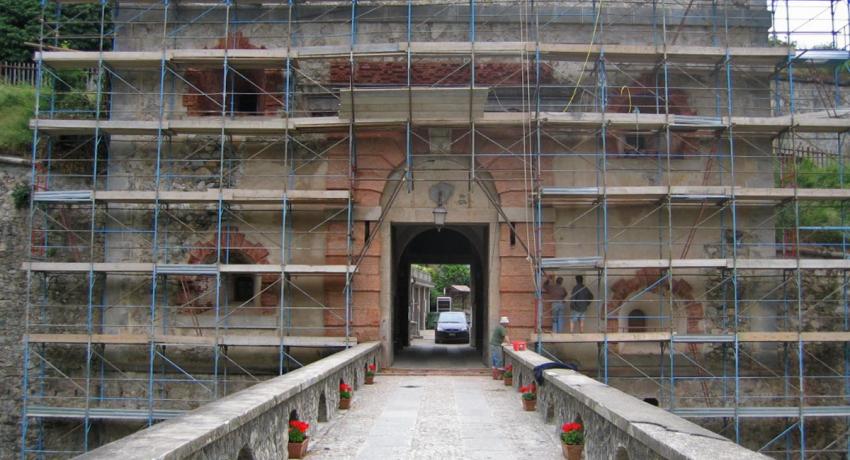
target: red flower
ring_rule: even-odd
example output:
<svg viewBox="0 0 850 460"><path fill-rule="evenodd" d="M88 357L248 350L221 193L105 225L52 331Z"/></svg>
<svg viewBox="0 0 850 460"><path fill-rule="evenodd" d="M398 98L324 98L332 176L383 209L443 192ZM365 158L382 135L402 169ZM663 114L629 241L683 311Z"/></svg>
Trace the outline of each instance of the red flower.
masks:
<svg viewBox="0 0 850 460"><path fill-rule="evenodd" d="M373 372L376 371L376 365L374 364L369 364L368 366L368 370Z"/></svg>
<svg viewBox="0 0 850 460"><path fill-rule="evenodd" d="M510 364L508 364L505 368L506 371L512 371L512 365Z"/></svg>
<svg viewBox="0 0 850 460"><path fill-rule="evenodd" d="M344 383L341 383L339 387L339 390L342 392L348 392L352 390L352 388L351 386Z"/></svg>
<svg viewBox="0 0 850 460"><path fill-rule="evenodd" d="M566 433L574 431L581 431L583 426L579 423L574 423L567 422L562 425L562 433Z"/></svg>
<svg viewBox="0 0 850 460"><path fill-rule="evenodd" d="M301 432L302 433L306 433L309 428L309 424L305 422L297 420L293 420L289 422L290 428L290 430L296 430Z"/></svg>
<svg viewBox="0 0 850 460"><path fill-rule="evenodd" d="M524 386L520 387L520 392L523 393L534 393L535 391L535 389L533 385L526 385L528 386Z"/></svg>

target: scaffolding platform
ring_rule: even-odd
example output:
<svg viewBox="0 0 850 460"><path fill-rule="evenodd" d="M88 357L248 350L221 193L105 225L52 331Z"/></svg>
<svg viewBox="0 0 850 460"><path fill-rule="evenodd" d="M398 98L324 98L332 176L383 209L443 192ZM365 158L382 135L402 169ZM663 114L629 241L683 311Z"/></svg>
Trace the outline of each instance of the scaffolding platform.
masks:
<svg viewBox="0 0 850 460"><path fill-rule="evenodd" d="M154 410L145 409L113 408L91 407L86 408L70 407L58 407L38 405L29 405L26 413L28 417L36 418L55 419L88 419L111 420L165 420L176 417L188 412L184 410L152 409Z"/></svg>
<svg viewBox="0 0 850 460"><path fill-rule="evenodd" d="M236 335L232 334L216 336L171 335L119 334L30 334L24 337L30 343L77 344L139 345L155 344L160 345L239 346L262 347L278 347L276 346L319 348L349 347L357 344L357 339L353 337L313 336L285 336L281 337L266 335Z"/></svg>
<svg viewBox="0 0 850 460"><path fill-rule="evenodd" d="M211 275L217 272L226 273L239 273L308 275L343 275L354 272L355 267L348 265L268 264L220 264L214 265L188 264L165 264L118 262L98 262L94 263L74 262L40 262L35 261L22 263L22 270L38 272L86 273L90 272L103 273L153 273L155 269L160 274L200 275L204 274Z"/></svg>
<svg viewBox="0 0 850 460"><path fill-rule="evenodd" d="M831 200L850 200L850 189L818 188L777 188L757 187L703 186L610 186L606 187L542 187L538 193L544 203L560 207L590 205L605 199L609 206L614 206L657 203L666 201L675 206L700 206L704 203L724 203L733 199L739 204L748 205L780 204L794 199L802 201Z"/></svg>
<svg viewBox="0 0 850 460"><path fill-rule="evenodd" d="M739 332L735 334L692 335L669 332L621 332L599 333L554 333L532 334L529 340L552 344L563 343L592 343L615 342L619 343L634 342L663 342L684 343L724 343L745 342L759 342L763 343L776 342L850 342L850 332Z"/></svg>
<svg viewBox="0 0 850 460"><path fill-rule="evenodd" d="M831 269L850 270L850 259L818 259L814 258L798 259L746 259L742 258L688 259L612 259L604 260L600 258L544 258L541 263L544 268L551 270L581 268L604 269L632 269L651 268L664 269L668 268L675 269L701 268L706 269L746 269L783 270L806 269Z"/></svg>
<svg viewBox="0 0 850 460"><path fill-rule="evenodd" d="M112 135L147 136L163 133L172 135L191 134L260 135L272 136L300 132L310 133L337 132L349 126L349 120L339 116L292 117L291 118L255 117L249 120L214 117L200 117L159 121L59 119L36 118L31 120L30 127L51 135L92 135L96 132ZM483 112L480 116L468 117L439 116L428 111L430 115L410 118L409 113L397 114L387 113L381 116L359 118L352 123L362 128L402 127L411 120L419 125L437 127L465 127L473 120L478 127L519 127L534 120L547 127L586 130L596 130L602 127L627 130L656 130L681 128L681 117L674 120L672 116L656 114L630 114L599 112ZM789 130L799 133L840 133L850 130L850 118L833 118L777 116L773 117L722 117L715 122L686 126L688 130L700 129L724 131L731 128L755 135L775 136ZM469 89L465 89L466 99L468 104Z"/></svg>
<svg viewBox="0 0 850 460"><path fill-rule="evenodd" d="M676 45L659 46L540 43L525 42L399 42L376 44L356 44L352 46L309 46L285 48L245 49L169 49L162 51L47 51L36 53L35 58L56 69L76 69L97 67L101 61L113 69L158 69L162 65L203 67L208 66L221 67L226 55L228 65L239 68L280 68L287 59L371 58L404 57L409 51L412 55L439 56L498 56L502 55L515 56L520 53L540 53L541 58L564 61L582 61L586 59L598 59L604 51L605 58L614 61L657 63L665 60L669 63L720 64L728 58L736 64L771 66L783 64L791 57L796 57L795 52L782 47L719 47Z"/></svg>
<svg viewBox="0 0 850 460"><path fill-rule="evenodd" d="M277 190L243 189L211 189L204 191L113 191L109 190L47 191L35 192L32 199L37 202L75 202L88 201L112 203L152 203L156 201L163 202L186 203L214 203L220 201L237 204L268 204L279 205L285 202L292 204L325 204L342 206L347 205L351 195L348 190Z"/></svg>

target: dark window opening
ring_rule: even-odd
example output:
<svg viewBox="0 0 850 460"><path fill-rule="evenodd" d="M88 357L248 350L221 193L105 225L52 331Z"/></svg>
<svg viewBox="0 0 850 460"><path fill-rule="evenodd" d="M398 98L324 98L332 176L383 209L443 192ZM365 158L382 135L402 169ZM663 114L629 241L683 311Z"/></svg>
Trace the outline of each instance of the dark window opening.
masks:
<svg viewBox="0 0 850 460"><path fill-rule="evenodd" d="M234 284L234 301L243 302L250 300L254 295L254 280L253 276L236 276Z"/></svg>
<svg viewBox="0 0 850 460"><path fill-rule="evenodd" d="M234 97L234 104L235 112L240 113L252 114L258 111L258 99L257 94L235 94Z"/></svg>
<svg viewBox="0 0 850 460"><path fill-rule="evenodd" d="M626 145L624 151L625 154L647 154L648 141L647 136L643 135L639 132L631 132L626 137Z"/></svg>
<svg viewBox="0 0 850 460"><path fill-rule="evenodd" d="M364 221L364 242L368 241L370 237L370 221Z"/></svg>
<svg viewBox="0 0 850 460"><path fill-rule="evenodd" d="M243 77L239 76L235 76L231 81L229 87L230 93L227 98L227 111L242 115L255 115L259 113L259 90Z"/></svg>
<svg viewBox="0 0 850 460"><path fill-rule="evenodd" d="M629 313L628 322L628 332L644 332L648 330L647 321L647 317L645 313L639 309L635 309Z"/></svg>
<svg viewBox="0 0 850 460"><path fill-rule="evenodd" d="M514 223L510 223L510 233L509 238L510 246L513 246L512 247L516 245L516 236L515 227Z"/></svg>

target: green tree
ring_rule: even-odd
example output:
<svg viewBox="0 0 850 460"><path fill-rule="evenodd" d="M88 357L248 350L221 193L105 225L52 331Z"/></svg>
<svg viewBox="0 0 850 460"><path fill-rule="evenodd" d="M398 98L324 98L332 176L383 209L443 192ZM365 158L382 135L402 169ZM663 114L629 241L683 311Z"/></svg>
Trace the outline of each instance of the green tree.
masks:
<svg viewBox="0 0 850 460"><path fill-rule="evenodd" d="M456 264L441 264L439 265L433 265L429 267L432 277L432 282L436 285L432 289L432 302L436 302L436 297L443 295L444 289L452 285L469 285L471 281L470 265Z"/></svg>
<svg viewBox="0 0 850 460"><path fill-rule="evenodd" d="M44 44L60 46L76 50L98 50L99 44L101 8L99 4L62 5L58 17L54 14L57 10L52 3L45 7L45 34L50 36ZM22 62L31 60L33 48L24 43L38 43L41 30L40 26L42 10L38 0L0 0L0 61ZM111 10L107 7L104 20L107 24L106 31L110 30ZM111 40L104 40L104 49L111 49ZM49 34L56 29L59 33L58 37Z"/></svg>

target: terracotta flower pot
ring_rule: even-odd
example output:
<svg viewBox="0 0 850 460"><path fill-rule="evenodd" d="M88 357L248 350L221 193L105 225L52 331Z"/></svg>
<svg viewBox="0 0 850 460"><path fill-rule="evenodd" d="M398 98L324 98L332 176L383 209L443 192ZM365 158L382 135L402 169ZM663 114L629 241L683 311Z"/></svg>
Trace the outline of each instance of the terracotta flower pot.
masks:
<svg viewBox="0 0 850 460"><path fill-rule="evenodd" d="M523 407L525 411L535 411L536 407L536 399L534 400L530 400L522 399Z"/></svg>
<svg viewBox="0 0 850 460"><path fill-rule="evenodd" d="M288 443L288 457L291 459L303 459L306 455L308 444L309 438L305 438L302 442L295 443L291 442Z"/></svg>
<svg viewBox="0 0 850 460"><path fill-rule="evenodd" d="M504 377L504 385L507 386L511 386L512 384L512 377Z"/></svg>
<svg viewBox="0 0 850 460"><path fill-rule="evenodd" d="M563 452L564 456L567 460L582 460L583 444L570 445L568 444L562 443Z"/></svg>
<svg viewBox="0 0 850 460"><path fill-rule="evenodd" d="M370 385L374 384L374 376L366 376L365 379L365 384Z"/></svg>
<svg viewBox="0 0 850 460"><path fill-rule="evenodd" d="M352 398L341 398L339 402L339 409L343 410L347 410L350 409L351 402Z"/></svg>

